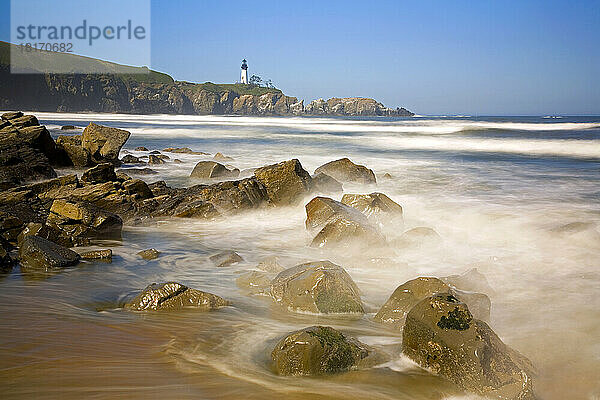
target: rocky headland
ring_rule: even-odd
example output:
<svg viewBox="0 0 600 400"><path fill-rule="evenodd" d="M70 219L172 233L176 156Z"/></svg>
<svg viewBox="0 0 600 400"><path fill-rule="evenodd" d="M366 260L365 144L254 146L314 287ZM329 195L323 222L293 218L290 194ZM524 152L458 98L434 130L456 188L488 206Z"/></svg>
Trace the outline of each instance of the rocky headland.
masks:
<svg viewBox="0 0 600 400"><path fill-rule="evenodd" d="M21 109L51 112L81 112L85 111L113 113L218 115L223 114L248 115L263 115L362 116L411 116L415 114L403 108L389 108L373 99L360 97L321 99L315 100L305 105L303 100L288 96L278 89L239 84L214 84L209 82L201 84L175 81L169 75L142 68L121 66L103 61L85 58L85 63L96 62L105 67L108 63L117 73L87 74L54 74L48 73L10 74L10 44L0 41L0 109ZM51 54L51 57L70 57L69 63L78 63L78 56L71 55Z"/></svg>
<svg viewBox="0 0 600 400"><path fill-rule="evenodd" d="M306 220L304 227L312 239L307 245L333 251L357 250L381 252L392 247L407 250L427 251L428 246L437 246L442 239L432 228L416 228L401 234L399 240L389 240L385 227L403 219L403 208L383 193L345 194L340 201L334 199L345 183L352 182L375 188L377 180L375 172L346 158L325 163L311 175L296 158L257 168L250 177L239 178L239 172L215 161L193 170L214 182L183 188L173 188L160 181L151 183L135 178L116 168L123 163L140 163L130 157L118 158L130 132L89 123L81 135L55 141L34 116L13 112L3 114L0 124L0 260L3 270L9 270L18 262L22 274L54 274L75 266L83 260L110 262L111 248L78 254L77 248L108 238L119 240L123 224L140 224L158 218L195 218L210 221L250 210L305 206ZM423 368L446 379L461 390L499 399L535 399L534 388L535 369L527 358L505 344L488 324L491 302L486 293L492 290L485 277L475 270L459 275L440 277L417 277L399 286L373 317L368 315L358 286L344 267L323 259L286 268L275 257L263 261L253 270L237 275L236 284L249 295L258 295L285 313L317 316L321 322L331 317L368 318L388 332L402 338L402 353ZM400 354L364 344L346 333L328 326L318 325L290 332L277 340L269 349L271 373L286 376L322 376L375 367ZM222 307L236 307L235 302L176 282L150 283L119 305L124 312L177 312L184 309L218 313ZM215 268L227 269L244 259L232 249L209 257ZM162 162L175 162L162 152L193 153L189 148L172 148L161 151L142 148ZM160 258L160 250L148 249L139 253L140 261ZM58 176L54 166L70 166L80 171L75 174Z"/></svg>

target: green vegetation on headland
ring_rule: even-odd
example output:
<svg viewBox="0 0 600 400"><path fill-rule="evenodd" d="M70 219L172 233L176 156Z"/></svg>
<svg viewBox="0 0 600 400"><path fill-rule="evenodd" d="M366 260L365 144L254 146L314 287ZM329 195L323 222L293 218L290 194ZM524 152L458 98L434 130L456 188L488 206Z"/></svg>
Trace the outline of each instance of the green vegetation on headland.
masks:
<svg viewBox="0 0 600 400"><path fill-rule="evenodd" d="M322 115L359 116L413 116L411 112L402 108L391 109L372 99L359 97L347 98L318 99L305 106L303 101L291 96L287 96L268 81L267 87L256 84L227 84L178 82L167 74L151 70L147 67L134 67L67 53L34 50L20 54L13 66L26 73L22 74L11 73L11 49L22 51L18 46L0 41L0 109L24 109L42 111L77 112L84 111L118 113L155 114L230 114L253 115ZM57 69L68 72L60 74L43 72Z"/></svg>

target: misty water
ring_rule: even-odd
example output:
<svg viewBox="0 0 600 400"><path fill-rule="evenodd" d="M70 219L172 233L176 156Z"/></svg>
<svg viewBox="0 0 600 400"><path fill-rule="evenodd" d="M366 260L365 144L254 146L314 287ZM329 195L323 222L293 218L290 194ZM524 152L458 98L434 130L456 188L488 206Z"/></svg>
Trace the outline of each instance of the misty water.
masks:
<svg viewBox="0 0 600 400"><path fill-rule="evenodd" d="M401 333L374 322L372 317L399 284L416 277L457 275L475 267L491 282L491 326L504 342L530 358L537 367L536 390L542 399L600 399L600 117L543 118L539 117L435 117L354 119L203 116L155 116L34 113L57 136L61 125L86 126L90 121L129 130L133 134L121 152L139 156L147 153L133 150L139 145L155 151L168 147L185 147L213 154L220 152L235 159L227 163L243 170L297 157L310 174L323 163L345 156L376 171L377 186L344 185L344 193L384 192L404 208L404 222L385 230L390 241L411 227L433 227L443 238L442 246L424 249L337 253L308 248L312 236L304 229L304 202L296 207L260 209L210 222L191 219L162 219L140 226L124 226L122 241L97 243L99 248L112 247L113 263L88 262L41 280L22 275L18 266L0 278L0 384L3 398L78 398L361 399L459 399L476 398L422 369L401 354ZM234 283L239 274L253 269L259 261L274 254L286 268L307 261L327 259L345 268L359 286L367 313L362 319L296 314L279 309L265 296L249 296ZM270 352L277 341L288 332L316 324L334 327L390 354L393 360L375 368L319 378L278 377L270 368ZM124 297L152 283L172 280L230 299L233 305L213 312L127 313L117 306ZM202 183L188 177L196 162L212 156L164 153L172 157L165 165L149 166L159 174L139 177L149 182L164 180L173 187ZM227 268L215 268L207 256L229 248L239 253L245 261ZM151 246L161 251L159 259L144 262L136 253Z"/></svg>

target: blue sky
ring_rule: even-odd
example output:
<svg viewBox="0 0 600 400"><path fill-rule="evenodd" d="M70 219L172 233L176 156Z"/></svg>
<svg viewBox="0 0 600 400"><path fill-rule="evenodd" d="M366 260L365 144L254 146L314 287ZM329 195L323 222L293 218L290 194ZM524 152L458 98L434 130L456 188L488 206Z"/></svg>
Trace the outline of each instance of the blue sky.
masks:
<svg viewBox="0 0 600 400"><path fill-rule="evenodd" d="M239 79L240 59L247 58L251 72L270 79L287 94L306 99L353 96L373 97L392 107L403 106L420 114L457 114L480 115L600 114L600 1L377 1L196 1L154 1L152 5L152 68L169 73L176 79L197 82L233 82ZM0 26L0 40L9 40L9 0L0 0L0 14L5 19Z"/></svg>

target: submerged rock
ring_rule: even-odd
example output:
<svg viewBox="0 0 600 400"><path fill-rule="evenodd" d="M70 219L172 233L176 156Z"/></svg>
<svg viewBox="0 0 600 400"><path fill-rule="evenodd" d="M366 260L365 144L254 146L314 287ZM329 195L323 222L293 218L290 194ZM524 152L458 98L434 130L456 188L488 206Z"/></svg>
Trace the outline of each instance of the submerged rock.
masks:
<svg viewBox="0 0 600 400"><path fill-rule="evenodd" d="M246 290L252 294L257 294L262 293L269 288L271 281L270 277L265 272L259 271L250 271L240 275L236 280L236 285L240 288Z"/></svg>
<svg viewBox="0 0 600 400"><path fill-rule="evenodd" d="M445 283L458 289L474 292L479 292L491 294L495 292L485 276L477 268L473 268L459 275L452 275L440 278Z"/></svg>
<svg viewBox="0 0 600 400"><path fill-rule="evenodd" d="M331 194L335 194L343 192L343 185L334 178L330 176L323 173L318 173L312 177L313 188L313 192L318 193Z"/></svg>
<svg viewBox="0 0 600 400"><path fill-rule="evenodd" d="M533 366L527 358L504 344L501 340L485 322L473 318L466 304L449 294L437 294L423 300L413 307L407 316L403 334L403 352L409 357L423 367L450 380L465 390L481 395L500 399L531 400L536 398L533 392Z"/></svg>
<svg viewBox="0 0 600 400"><path fill-rule="evenodd" d="M358 210L370 219L381 225L396 223L402 221L403 211L401 206L382 193L375 192L370 194L344 194L341 201L343 203Z"/></svg>
<svg viewBox="0 0 600 400"><path fill-rule="evenodd" d="M148 151L148 148L147 148L143 146L139 146L135 148L135 151Z"/></svg>
<svg viewBox="0 0 600 400"><path fill-rule="evenodd" d="M475 293L461 292L454 290L440 279L432 277L421 277L408 281L397 287L390 297L374 317L375 321L391 325L398 329L402 328L407 314L414 306L424 299L432 296L437 293L450 293L468 303L479 319L489 320L491 303L489 299L486 295L479 293Z"/></svg>
<svg viewBox="0 0 600 400"><path fill-rule="evenodd" d="M203 155L209 155L209 153L194 151L191 149L186 147L182 148L175 148L169 147L171 148L167 148L163 149L163 152L167 152L184 154Z"/></svg>
<svg viewBox="0 0 600 400"><path fill-rule="evenodd" d="M165 164L165 161L160 157L158 155L150 154L148 157L148 164L154 164L156 165L161 164Z"/></svg>
<svg viewBox="0 0 600 400"><path fill-rule="evenodd" d="M65 125L61 127L61 130L73 130L78 129L73 125Z"/></svg>
<svg viewBox="0 0 600 400"><path fill-rule="evenodd" d="M95 163L109 162L116 165L120 164L118 157L120 151L122 147L126 142L130 136L130 132L120 129L90 123L84 130L82 134L82 147L88 151Z"/></svg>
<svg viewBox="0 0 600 400"><path fill-rule="evenodd" d="M260 261L256 267L258 269L270 273L278 273L286 269L279 262L279 258L276 256L270 256Z"/></svg>
<svg viewBox="0 0 600 400"><path fill-rule="evenodd" d="M288 376L315 376L342 372L376 363L376 361L371 362L375 353L373 349L353 338L345 336L342 332L326 326L313 326L290 333L277 343L271 354L274 369L277 374Z"/></svg>
<svg viewBox="0 0 600 400"><path fill-rule="evenodd" d="M433 246L437 246L441 244L442 240L441 236L434 230L430 228L426 227L417 227L404 232L398 239L393 242L393 244L399 247L410 247Z"/></svg>
<svg viewBox="0 0 600 400"><path fill-rule="evenodd" d="M143 250L137 253L140 257L146 260L152 260L158 258L158 257L161 253L157 250L153 248Z"/></svg>
<svg viewBox="0 0 600 400"><path fill-rule="evenodd" d="M159 310L168 310L172 311L187 308L195 308L204 311L213 310L223 306L227 306L229 302L218 296L205 292L189 288L181 284L174 282L169 282L160 284L153 283L147 287L131 301L125 304L125 309L134 311Z"/></svg>
<svg viewBox="0 0 600 400"><path fill-rule="evenodd" d="M332 313L365 313L362 303L359 290L353 280L343 268L328 261L319 261L298 265L280 272L271 283L270 293L276 303L294 312L306 312L327 314Z"/></svg>
<svg viewBox="0 0 600 400"><path fill-rule="evenodd" d="M80 257L85 260L99 260L109 262L113 261L112 260L112 250L110 249L104 249L100 250L96 250L88 251L80 253Z"/></svg>
<svg viewBox="0 0 600 400"><path fill-rule="evenodd" d="M291 160L259 168L254 171L255 178L265 187L270 203L277 205L286 205L295 204L308 194L312 186L312 179L306 170L305 172L300 163L296 158Z"/></svg>
<svg viewBox="0 0 600 400"><path fill-rule="evenodd" d="M144 162L137 157L136 157L132 155L128 154L129 155L125 155L121 160L122 163L129 164L145 164L145 162Z"/></svg>
<svg viewBox="0 0 600 400"><path fill-rule="evenodd" d="M234 251L230 250L227 250L211 256L209 258L213 263L216 267L226 267L237 263L243 261L242 257Z"/></svg>
<svg viewBox="0 0 600 400"><path fill-rule="evenodd" d="M315 174L322 173L330 176L343 183L348 182L363 184L372 184L376 183L376 178L373 171L362 165L357 165L347 158L343 158L341 159L329 162L319 167L315 170Z"/></svg>
<svg viewBox="0 0 600 400"><path fill-rule="evenodd" d="M40 237L34 236L26 236L23 240L19 248L19 261L23 267L38 271L48 271L75 265L79 262L80 256L75 252L67 248Z"/></svg>
<svg viewBox="0 0 600 400"><path fill-rule="evenodd" d="M215 154L213 158L216 161L223 161L221 162L228 161L232 161L234 160L232 157L226 156L219 152Z"/></svg>
<svg viewBox="0 0 600 400"><path fill-rule="evenodd" d="M237 177L239 174L239 170L235 169L231 170L219 163L214 161L199 161L196 165L190 175L190 177L195 178L208 179Z"/></svg>

